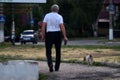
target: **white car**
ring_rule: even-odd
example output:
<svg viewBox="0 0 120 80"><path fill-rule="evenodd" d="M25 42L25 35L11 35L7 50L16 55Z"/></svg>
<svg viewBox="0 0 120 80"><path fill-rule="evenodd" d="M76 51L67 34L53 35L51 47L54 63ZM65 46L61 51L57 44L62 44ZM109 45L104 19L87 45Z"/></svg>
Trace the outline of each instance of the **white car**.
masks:
<svg viewBox="0 0 120 80"><path fill-rule="evenodd" d="M32 42L33 44L37 43L37 38L36 34L34 30L24 30L23 33L20 34L20 40L21 44L25 43L24 44L27 42Z"/></svg>

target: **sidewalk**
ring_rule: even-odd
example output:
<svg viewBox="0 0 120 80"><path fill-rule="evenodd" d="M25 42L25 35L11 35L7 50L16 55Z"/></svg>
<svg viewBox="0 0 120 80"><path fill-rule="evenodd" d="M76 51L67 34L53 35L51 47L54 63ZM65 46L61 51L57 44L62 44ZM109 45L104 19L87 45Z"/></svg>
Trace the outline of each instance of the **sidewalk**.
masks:
<svg viewBox="0 0 120 80"><path fill-rule="evenodd" d="M120 42L109 41L95 40L68 40L67 45L120 45ZM44 45L44 42L40 42L36 45ZM62 41L62 45L64 45L64 41Z"/></svg>
<svg viewBox="0 0 120 80"><path fill-rule="evenodd" d="M90 40L87 39L83 40L68 40L67 45L120 45L120 42L110 41L96 40ZM44 45L44 42L37 42L39 43L35 44L36 45ZM17 45L21 45L21 43L19 42L14 43ZM62 45L64 45L64 41L62 41ZM26 43L29 44L33 44L31 43Z"/></svg>
<svg viewBox="0 0 120 80"><path fill-rule="evenodd" d="M53 72L49 72L48 67L46 62L42 61L40 61L39 64L40 69L40 73L43 73L49 76L50 77L46 80L120 80L120 69L118 68L101 67L91 66L79 64L69 63L61 63L60 71L56 72L55 71Z"/></svg>

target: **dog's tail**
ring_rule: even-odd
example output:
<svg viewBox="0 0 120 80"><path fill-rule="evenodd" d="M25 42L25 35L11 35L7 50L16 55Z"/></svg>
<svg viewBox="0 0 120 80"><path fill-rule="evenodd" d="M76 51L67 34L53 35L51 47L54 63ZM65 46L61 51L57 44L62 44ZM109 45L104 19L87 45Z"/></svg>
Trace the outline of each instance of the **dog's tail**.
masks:
<svg viewBox="0 0 120 80"><path fill-rule="evenodd" d="M86 57L85 58L84 56L83 61L86 61Z"/></svg>

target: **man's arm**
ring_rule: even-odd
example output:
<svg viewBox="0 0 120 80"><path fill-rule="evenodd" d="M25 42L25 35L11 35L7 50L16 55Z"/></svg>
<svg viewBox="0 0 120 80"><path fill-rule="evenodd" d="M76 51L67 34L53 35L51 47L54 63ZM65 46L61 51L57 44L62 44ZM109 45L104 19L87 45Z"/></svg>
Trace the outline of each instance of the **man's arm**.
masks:
<svg viewBox="0 0 120 80"><path fill-rule="evenodd" d="M44 22L42 23L41 34L41 40L43 41L45 39L45 35L46 23Z"/></svg>
<svg viewBox="0 0 120 80"><path fill-rule="evenodd" d="M68 39L66 35L66 30L64 24L60 24L60 26L64 39L64 41L67 41Z"/></svg>

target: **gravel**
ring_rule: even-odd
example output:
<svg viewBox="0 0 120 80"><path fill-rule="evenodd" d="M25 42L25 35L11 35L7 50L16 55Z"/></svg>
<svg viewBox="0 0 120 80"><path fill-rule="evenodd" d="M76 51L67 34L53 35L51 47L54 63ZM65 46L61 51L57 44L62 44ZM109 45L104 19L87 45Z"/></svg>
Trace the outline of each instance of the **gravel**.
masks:
<svg viewBox="0 0 120 80"><path fill-rule="evenodd" d="M114 68L106 67L98 66L100 67L94 66L90 66L81 64L71 63L61 63L60 70L57 72L53 71L55 72L49 72L48 65L47 67L47 62L43 61L39 61L40 73L43 73L49 76L50 77L46 80L120 80L120 68Z"/></svg>

